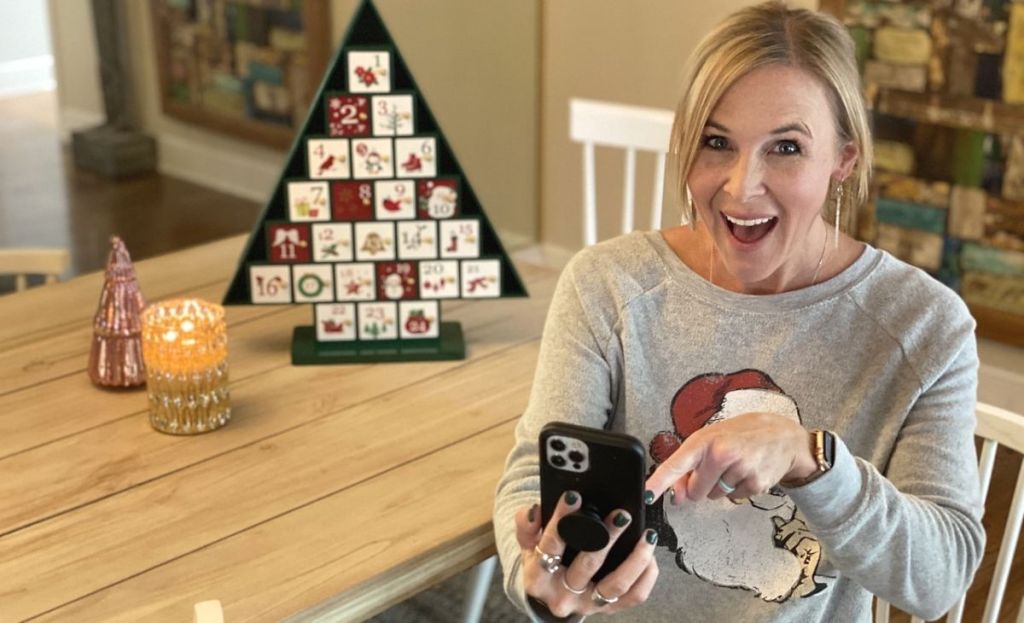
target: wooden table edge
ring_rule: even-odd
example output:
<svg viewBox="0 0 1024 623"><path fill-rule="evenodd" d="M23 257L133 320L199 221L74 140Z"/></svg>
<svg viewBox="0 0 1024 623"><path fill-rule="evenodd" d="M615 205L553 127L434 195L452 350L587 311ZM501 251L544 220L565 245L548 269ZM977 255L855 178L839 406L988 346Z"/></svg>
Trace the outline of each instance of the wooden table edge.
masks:
<svg viewBox="0 0 1024 623"><path fill-rule="evenodd" d="M285 623L305 623L324 622L339 623L363 621L485 560L496 553L492 523L488 523L475 529L471 536L439 545L402 568L389 571L351 588L320 604L285 619Z"/></svg>

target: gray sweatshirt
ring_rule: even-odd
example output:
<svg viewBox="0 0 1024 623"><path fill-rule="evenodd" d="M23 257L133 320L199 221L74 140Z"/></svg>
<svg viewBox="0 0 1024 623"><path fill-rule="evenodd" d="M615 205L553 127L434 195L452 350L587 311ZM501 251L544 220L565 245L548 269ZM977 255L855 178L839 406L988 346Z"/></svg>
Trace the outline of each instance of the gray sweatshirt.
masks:
<svg viewBox="0 0 1024 623"><path fill-rule="evenodd" d="M658 530L658 583L646 604L615 616L618 621L781 622L870 621L871 593L928 620L950 608L968 586L984 552L984 536L974 440L977 362L974 322L959 297L926 274L870 246L840 275L805 289L774 295L745 295L717 288L686 267L657 232L630 234L580 251L563 271L550 308L529 403L517 427L515 444L497 490L494 525L509 597L527 611L513 517L517 509L539 501L537 433L552 419L628 433L648 446L648 465L652 468L694 430L749 411L768 411L797 419L805 428L833 430L838 437L834 469L810 484L735 502L724 499L671 506L660 501L648 509L647 524Z"/></svg>

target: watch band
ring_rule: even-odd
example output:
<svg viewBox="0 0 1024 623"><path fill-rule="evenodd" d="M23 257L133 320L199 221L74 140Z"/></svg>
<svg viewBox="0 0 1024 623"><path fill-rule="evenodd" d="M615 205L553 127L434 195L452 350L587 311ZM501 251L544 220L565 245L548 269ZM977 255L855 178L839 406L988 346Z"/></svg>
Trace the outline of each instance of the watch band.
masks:
<svg viewBox="0 0 1024 623"><path fill-rule="evenodd" d="M834 434L830 431L826 430L816 430L815 457L818 463L819 473L824 473L830 470L834 464L835 442Z"/></svg>
<svg viewBox="0 0 1024 623"><path fill-rule="evenodd" d="M835 446L835 435L829 430L815 430L810 433L811 450L818 467L817 471L801 479L780 482L783 487L791 488L804 486L816 480L829 471L834 464Z"/></svg>

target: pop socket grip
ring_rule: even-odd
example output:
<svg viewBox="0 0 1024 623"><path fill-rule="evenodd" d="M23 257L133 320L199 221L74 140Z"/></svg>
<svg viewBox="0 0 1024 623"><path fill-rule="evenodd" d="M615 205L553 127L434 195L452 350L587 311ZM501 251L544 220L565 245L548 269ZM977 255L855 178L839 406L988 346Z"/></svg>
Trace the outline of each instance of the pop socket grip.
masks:
<svg viewBox="0 0 1024 623"><path fill-rule="evenodd" d="M610 537L609 533L595 507L591 505L584 505L577 511L561 518L557 526L559 535L569 548L579 551L596 551L602 549L608 544Z"/></svg>

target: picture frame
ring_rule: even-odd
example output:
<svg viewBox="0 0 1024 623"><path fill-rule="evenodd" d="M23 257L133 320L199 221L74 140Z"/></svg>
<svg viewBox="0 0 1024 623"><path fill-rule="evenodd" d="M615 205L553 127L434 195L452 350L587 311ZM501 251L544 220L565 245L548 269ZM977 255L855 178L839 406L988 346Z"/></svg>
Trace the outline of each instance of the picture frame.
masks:
<svg viewBox="0 0 1024 623"><path fill-rule="evenodd" d="M326 0L150 0L162 111L170 117L274 148L287 149L300 129L327 65L330 54L330 10Z"/></svg>

